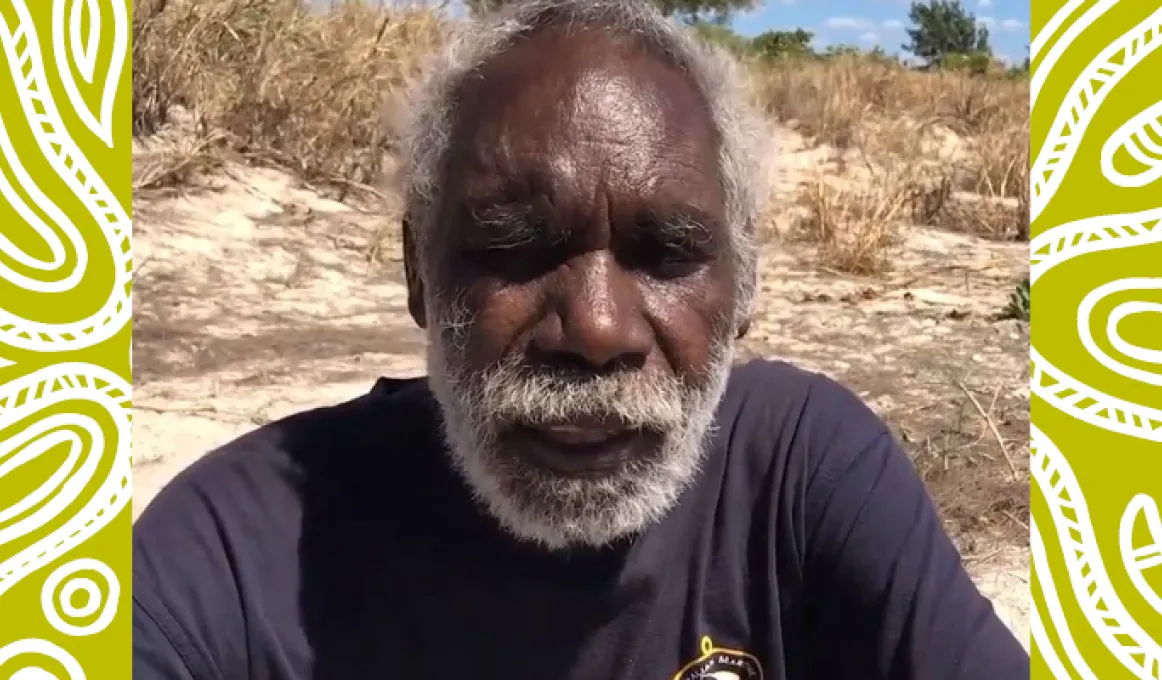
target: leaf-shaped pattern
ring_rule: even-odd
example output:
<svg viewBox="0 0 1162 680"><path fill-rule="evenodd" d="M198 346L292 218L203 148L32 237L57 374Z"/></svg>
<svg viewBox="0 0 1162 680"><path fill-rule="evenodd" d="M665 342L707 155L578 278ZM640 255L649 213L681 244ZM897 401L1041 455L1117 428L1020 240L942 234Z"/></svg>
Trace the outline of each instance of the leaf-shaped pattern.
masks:
<svg viewBox="0 0 1162 680"><path fill-rule="evenodd" d="M70 13L69 29L70 47L78 69L86 82L91 84L95 73L99 43L101 23L100 9L97 0L73 0ZM83 18L88 18L88 32L83 32Z"/></svg>
<svg viewBox="0 0 1162 680"><path fill-rule="evenodd" d="M1140 188L1162 178L1162 100L1142 111L1122 125L1108 138L1103 146L1101 156L1101 167L1103 175L1116 186L1127 188ZM1137 172L1127 173L1119 169L1116 158L1118 151L1123 151L1141 167Z"/></svg>
<svg viewBox="0 0 1162 680"><path fill-rule="evenodd" d="M1119 535L1119 542L1124 566L1138 592L1151 606L1157 613L1162 614L1162 597L1148 581L1148 576L1162 574L1162 518L1157 504L1152 497L1140 493L1128 505L1122 517ZM1144 525L1147 542L1143 545L1136 545L1134 538L1135 528L1139 521Z"/></svg>
<svg viewBox="0 0 1162 680"><path fill-rule="evenodd" d="M113 110L122 70L125 64L129 41L129 31L127 9L124 3L117 0L107 0L104 9L100 0L52 0L53 50L59 76L70 104L87 128L110 148L113 144ZM78 71L86 83L92 83L95 77L102 33L103 11L110 12L112 28L111 54L108 70L100 85L100 97L95 110L82 95L74 74ZM84 19L87 15L88 29L84 30Z"/></svg>

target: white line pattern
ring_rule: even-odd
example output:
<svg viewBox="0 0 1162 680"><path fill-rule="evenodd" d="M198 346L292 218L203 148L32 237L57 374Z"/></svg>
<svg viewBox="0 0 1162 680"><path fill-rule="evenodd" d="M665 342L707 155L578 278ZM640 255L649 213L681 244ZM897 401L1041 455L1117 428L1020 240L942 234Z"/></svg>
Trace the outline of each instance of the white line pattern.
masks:
<svg viewBox="0 0 1162 680"><path fill-rule="evenodd" d="M23 318L0 308L0 344L41 352L56 352L90 347L114 336L130 319L129 287L131 276L131 221L127 213L86 158L65 127L48 86L39 43L25 0L11 0L11 7L19 19L15 28L0 14L0 40L23 111L38 147L59 177L84 205L104 236L114 261L115 277L110 294L100 309L83 320L69 323L43 323ZM58 220L58 225L72 241L67 219L62 221L52 212L55 207L40 192L24 186L37 206ZM14 170L20 165L14 151L3 149L5 159ZM79 260L85 256L83 243L77 239L72 244ZM0 269L0 274L11 281L7 269ZM114 19L126 22L124 15Z"/></svg>
<svg viewBox="0 0 1162 680"><path fill-rule="evenodd" d="M37 639L24 639L9 644L0 649L0 666L20 656L42 656L51 659L65 669L64 680L85 680L86 676L80 664L65 650L47 640ZM36 665L26 665L14 674L7 680L63 680L56 675L38 664Z"/></svg>
<svg viewBox="0 0 1162 680"><path fill-rule="evenodd" d="M69 0L53 0L52 36L55 62L69 102L86 127L108 147L113 148L113 108L128 47L128 34L127 5L119 0L110 2L113 14L112 26L114 35L109 73L105 76L99 109L95 115L81 94L69 65L70 56L86 82L91 84L94 76L101 23L100 4L97 0L73 0L66 31L65 10ZM82 9L90 19L87 38L82 37L81 27ZM65 38L66 32L69 38L67 51Z"/></svg>
<svg viewBox="0 0 1162 680"><path fill-rule="evenodd" d="M1146 570L1162 567L1162 521L1157 504L1153 498L1140 493L1132 499L1123 514L1119 529L1119 546L1125 568L1136 590L1155 611L1162 615L1162 599L1146 580L1145 575ZM1151 542L1141 547L1134 547L1133 534L1135 523L1140 518L1144 520Z"/></svg>
<svg viewBox="0 0 1162 680"><path fill-rule="evenodd" d="M1032 75L1030 83L1030 106L1034 105L1045 80L1063 54L1083 31L1091 25L1115 4L1119 0L1101 0L1070 26L1045 56ZM1059 9L1030 43L1030 59L1036 59L1049 40L1058 31L1068 18L1085 4L1085 0L1071 0Z"/></svg>
<svg viewBox="0 0 1162 680"><path fill-rule="evenodd" d="M1141 188L1162 178L1162 146L1155 139L1162 140L1162 100L1149 107L1125 123L1109 137L1103 146L1101 156L1101 169L1104 176L1115 185L1124 188ZM1115 166L1115 156L1118 150L1124 150L1134 160L1147 168L1134 174L1125 174Z"/></svg>
<svg viewBox="0 0 1162 680"><path fill-rule="evenodd" d="M1036 220L1058 189L1085 132L1102 102L1115 85L1147 56L1162 45L1162 7L1145 20L1110 44L1087 66L1071 88L1063 106L1059 109L1048 135L1034 161L1031 173L1030 219ZM1040 90L1039 83L1031 83L1031 97L1036 98Z"/></svg>
<svg viewBox="0 0 1162 680"><path fill-rule="evenodd" d="M1162 373L1142 369L1116 360L1103 350L1094 339L1091 326L1093 312L1096 305L1112 295L1129 291L1162 290L1162 279L1126 278L1104 284L1093 290L1084 298L1079 306L1077 317L1077 327L1080 339L1087 352L1104 367L1118 374L1136 381L1162 387ZM1118 351L1140 362L1162 366L1162 352L1138 346L1127 341L1120 335L1119 324L1124 319L1138 314L1153 313L1162 313L1162 304L1138 301L1129 301L1117 305L1108 315L1106 327L1106 338Z"/></svg>
<svg viewBox="0 0 1162 680"><path fill-rule="evenodd" d="M79 311L81 319L50 323L24 317L0 298L0 346L42 353L68 352L97 346L124 330L131 317L132 224L127 211L85 155L78 141L114 147L114 108L128 56L130 8L125 0L113 0L102 17L102 0L50 0L32 6L51 13L48 39L39 39L27 0L8 0L0 4L0 77L11 77L20 108L0 117L0 201L12 206L21 229L26 225L45 247L35 257L15 244L21 241L0 234L0 279L32 295L30 309L58 308L85 284L92 260L103 261L106 247L113 265L112 280L96 311ZM132 495L130 385L113 371L58 355L61 362L0 386L0 478L37 469L48 459L58 464L33 481L35 487L0 498L0 596L90 539L123 512ZM82 557L56 567L41 585L41 612L56 632L73 637L93 636L107 629L116 617L122 590L116 573L100 560ZM28 638L0 647L2 675L13 680L86 680L83 666L66 650L48 640ZM85 209L71 215L54 202L44 177L30 172L36 154L44 158L60 182ZM83 123L75 139L64 122L48 78L45 47L51 48L63 107ZM81 94L80 81L100 97L91 106ZM17 150L27 133L35 143L22 157ZM106 72L98 73L99 56L108 58ZM15 363L0 356L0 369Z"/></svg>
<svg viewBox="0 0 1162 680"><path fill-rule="evenodd" d="M32 573L84 542L111 521L128 503L132 491L130 438L129 385L117 375L101 367L87 364L60 364L50 366L0 387L0 432L26 421L33 421L21 434L0 443L0 473L10 472L20 465L9 460L28 459L51 448L37 443L47 433L58 444L69 440L69 434L45 426L67 424L86 429L92 437L92 430L85 427L83 416L68 414L74 420L35 420L42 411L69 401L86 401L100 407L112 418L117 437L116 448L110 452L101 438L94 438L88 451L70 451L70 460L80 460L80 466L65 464L31 494L50 495L51 513L34 515L32 521L0 527L0 546L60 520L60 511L82 498L86 499L84 507L34 544L0 562L0 595ZM90 484L96 460L113 458L109 469L96 489ZM25 498L14 503L14 507L29 506Z"/></svg>
<svg viewBox="0 0 1162 680"><path fill-rule="evenodd" d="M1030 546L1032 570L1037 575L1043 597L1052 623L1071 666L1083 680L1098 680L1085 661L1072 637L1048 562L1047 552L1036 521L1032 519L1030 525ZM1054 677L1063 678L1072 678L1070 674L1064 670L1064 666L1058 658L1041 620L1036 606L1030 609L1030 623L1032 636L1046 660L1054 670Z"/></svg>
<svg viewBox="0 0 1162 680"><path fill-rule="evenodd" d="M1075 598L1094 631L1117 660L1139 680L1161 680L1162 649L1126 610L1107 575L1083 493L1072 470L1056 445L1035 426L1031 426L1031 446L1030 457L1032 477L1049 506ZM1052 579L1047 568L1041 567L1036 570L1038 579ZM1061 638L1068 637L1068 631L1057 630Z"/></svg>
<svg viewBox="0 0 1162 680"><path fill-rule="evenodd" d="M1162 411L1114 397L1075 379L1046 360L1035 347L1031 347L1032 373L1032 392L1058 409L1086 423L1111 431L1151 441L1162 442ZM1162 208L1130 214L1092 217L1058 226L1035 237L1031 243L1030 283L1034 284L1053 268L1072 259L1088 254L1162 243Z"/></svg>

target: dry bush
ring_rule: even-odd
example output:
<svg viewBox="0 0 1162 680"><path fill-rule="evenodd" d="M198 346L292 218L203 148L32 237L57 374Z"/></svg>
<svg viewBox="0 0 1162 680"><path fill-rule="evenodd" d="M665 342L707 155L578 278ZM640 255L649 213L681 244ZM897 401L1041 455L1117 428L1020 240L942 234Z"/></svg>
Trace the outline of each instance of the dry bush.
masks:
<svg viewBox="0 0 1162 680"><path fill-rule="evenodd" d="M175 107L185 108L196 121L195 129L202 135L219 134L233 149L251 158L276 162L308 179L350 184L368 183L376 179L385 153L390 152L393 138L381 119L386 98L419 71L422 61L445 36L445 26L438 15L425 9L392 9L350 1L335 5L330 12L312 12L292 0L134 0L134 134L149 134L161 128Z"/></svg>
<svg viewBox="0 0 1162 680"><path fill-rule="evenodd" d="M1020 202L1015 199L1003 199L964 192L957 192L950 195L933 221L927 223L954 231L966 233L994 240L1013 240L1021 237L1020 227L1021 213Z"/></svg>
<svg viewBox="0 0 1162 680"><path fill-rule="evenodd" d="M1028 238L1027 199L1029 175L1028 82L996 76L974 76L964 72L926 72L911 70L882 59L853 56L824 60L791 59L752 63L755 98L772 116L789 124L815 142L841 149L857 149L868 164L909 164L925 167L938 185L950 177L952 184L920 222L997 238ZM953 188L981 195L989 201L977 201L948 193Z"/></svg>
<svg viewBox="0 0 1162 680"><path fill-rule="evenodd" d="M844 148L853 144L859 131L874 110L887 104L885 98L892 96L896 68L869 60L844 56L830 61L820 62L789 58L772 62L755 62L753 66L756 99L765 110L777 119L792 124L802 133L818 142Z"/></svg>
<svg viewBox="0 0 1162 680"><path fill-rule="evenodd" d="M921 186L912 173L894 169L873 174L870 181L857 183L831 181L820 175L803 188L800 199L804 214L798 226L801 237L818 243L821 264L834 270L859 275L870 275L885 271L889 265L889 250L901 241L900 227L911 218L923 194Z"/></svg>
<svg viewBox="0 0 1162 680"><path fill-rule="evenodd" d="M1015 126L1027 128L1028 112L1028 82L994 77L972 76L962 72L929 72L914 70L881 58L846 55L826 60L790 59L752 62L757 100L775 117L784 121L794 121L800 130L822 142L844 147L853 140L856 132L871 119L894 120L904 117L917 121L938 122L967 137Z"/></svg>

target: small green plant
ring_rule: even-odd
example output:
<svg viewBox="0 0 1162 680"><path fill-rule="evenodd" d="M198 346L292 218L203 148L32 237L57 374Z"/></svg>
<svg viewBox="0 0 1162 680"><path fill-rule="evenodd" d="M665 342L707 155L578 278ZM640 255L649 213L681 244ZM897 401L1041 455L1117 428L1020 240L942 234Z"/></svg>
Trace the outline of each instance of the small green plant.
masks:
<svg viewBox="0 0 1162 680"><path fill-rule="evenodd" d="M940 64L941 68L948 71L962 71L974 75L986 75L991 69L996 68L992 55L987 52L972 52L970 53L951 53L944 56Z"/></svg>
<svg viewBox="0 0 1162 680"><path fill-rule="evenodd" d="M1030 279L1026 276L1022 281L1017 284L1014 291L1010 294L1008 302L1002 316L1005 318L1029 321L1031 312L1030 303Z"/></svg>

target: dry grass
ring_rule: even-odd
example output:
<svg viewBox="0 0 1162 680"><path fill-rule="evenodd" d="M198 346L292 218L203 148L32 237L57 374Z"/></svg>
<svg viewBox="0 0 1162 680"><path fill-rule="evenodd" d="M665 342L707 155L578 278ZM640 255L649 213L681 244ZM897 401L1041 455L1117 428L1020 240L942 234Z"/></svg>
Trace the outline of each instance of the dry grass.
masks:
<svg viewBox="0 0 1162 680"><path fill-rule="evenodd" d="M834 148L842 172L856 187L814 182L802 188L801 202L809 207L804 231L819 240L821 260L829 267L856 274L876 273L888 267L895 236L906 220L996 239L1028 238L1028 83L999 76L975 77L963 73L919 72L884 60L849 56L825 61L801 60L751 64L755 100L770 114L808 137L814 145ZM912 167L912 177L882 169ZM847 157L856 157L855 173L846 173Z"/></svg>
<svg viewBox="0 0 1162 680"><path fill-rule="evenodd" d="M279 164L315 184L332 184L344 191L377 183L396 141L383 116L386 103L446 37L446 19L432 10L341 2L328 13L308 13L292 0L134 0L133 104L135 134L164 138L135 164L135 188L182 185L229 157ZM909 225L925 224L997 238L1028 238L1028 83L996 77L972 77L962 73L923 73L869 58L845 57L831 60L752 64L752 96L766 111L821 146L834 148L842 177L817 177L801 188L796 236L817 242L822 267L871 276L892 267L892 249ZM1027 484L1013 482L1003 462L993 459L987 432L973 424L975 415L965 407L964 423L919 423L910 445L919 468L951 521L971 530L980 517L1021 516L1027 508ZM1005 434L1015 441L1028 436L1016 431L1028 406L995 404L997 412L1011 413Z"/></svg>
<svg viewBox="0 0 1162 680"><path fill-rule="evenodd" d="M391 130L382 118L387 97L418 71L423 60L445 36L445 26L437 15L426 9L386 9L356 2L339 3L328 13L312 13L288 0L135 0L134 7L134 131L143 135L162 129L176 105L192 114L194 132L248 158L277 163L310 180L336 183L344 186L373 183L392 144ZM210 158L205 144L195 145L201 158ZM173 161L189 169L189 157Z"/></svg>
<svg viewBox="0 0 1162 680"><path fill-rule="evenodd" d="M913 213L921 196L920 186L914 177L900 170L874 174L871 180L865 183L838 182L821 175L805 186L800 196L805 213L798 226L801 235L819 243L820 260L823 265L839 271L860 275L879 274L890 266L889 252L900 240L900 228Z"/></svg>
<svg viewBox="0 0 1162 680"><path fill-rule="evenodd" d="M987 545L996 540L1027 541L1029 503L1028 412L1025 403L1004 396L1006 385L980 386L974 390L956 381L952 381L960 388L960 397L938 409L933 403L928 419L921 414L906 415L895 426L952 534L958 539L965 553L977 553L976 541Z"/></svg>

